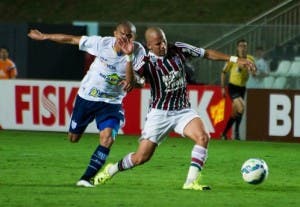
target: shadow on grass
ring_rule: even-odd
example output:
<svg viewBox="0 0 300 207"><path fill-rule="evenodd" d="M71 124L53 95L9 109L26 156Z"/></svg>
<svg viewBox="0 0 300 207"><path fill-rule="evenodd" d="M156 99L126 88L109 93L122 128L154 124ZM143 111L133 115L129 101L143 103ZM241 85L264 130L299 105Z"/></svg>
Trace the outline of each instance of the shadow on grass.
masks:
<svg viewBox="0 0 300 207"><path fill-rule="evenodd" d="M26 184L25 182L25 184L13 183L0 183L0 187L20 187L27 188L25 187L32 188L38 188L45 187L50 188L48 187L52 188L50 187L56 188L60 187L67 188L65 187L70 188L80 188L82 187L77 187L76 185L72 183L73 184L68 183L60 184L46 184L30 183Z"/></svg>

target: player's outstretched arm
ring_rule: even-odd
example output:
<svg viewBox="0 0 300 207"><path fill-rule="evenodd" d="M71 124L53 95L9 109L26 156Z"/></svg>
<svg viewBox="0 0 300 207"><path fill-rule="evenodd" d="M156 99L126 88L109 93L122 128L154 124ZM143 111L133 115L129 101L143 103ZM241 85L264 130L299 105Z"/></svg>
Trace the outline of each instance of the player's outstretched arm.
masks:
<svg viewBox="0 0 300 207"><path fill-rule="evenodd" d="M43 33L38 30L34 29L31 29L29 33L28 32L28 37L32 38L31 39L40 41L47 40L53 41L59 43L68 44L79 45L79 43L81 36L77 36L64 34L51 34Z"/></svg>
<svg viewBox="0 0 300 207"><path fill-rule="evenodd" d="M236 56L230 56L226 54L219 52L215 50L207 49L205 52L205 53L204 57L211 60L227 61L237 63L241 66L246 67L251 73L255 74L256 68L255 64L252 62L244 58L239 58Z"/></svg>

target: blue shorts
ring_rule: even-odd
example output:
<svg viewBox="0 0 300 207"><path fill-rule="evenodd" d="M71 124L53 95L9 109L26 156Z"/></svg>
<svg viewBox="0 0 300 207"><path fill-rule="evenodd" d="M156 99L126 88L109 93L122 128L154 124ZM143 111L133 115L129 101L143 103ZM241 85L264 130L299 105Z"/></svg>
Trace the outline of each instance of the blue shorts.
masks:
<svg viewBox="0 0 300 207"><path fill-rule="evenodd" d="M98 128L100 132L106 128L113 128L113 137L117 133L121 125L124 121L124 112L121 104L112 104L104 102L100 102L90 101L84 99L77 95L74 107L72 114L69 128L69 132L76 134L82 134L90 123L95 119Z"/></svg>

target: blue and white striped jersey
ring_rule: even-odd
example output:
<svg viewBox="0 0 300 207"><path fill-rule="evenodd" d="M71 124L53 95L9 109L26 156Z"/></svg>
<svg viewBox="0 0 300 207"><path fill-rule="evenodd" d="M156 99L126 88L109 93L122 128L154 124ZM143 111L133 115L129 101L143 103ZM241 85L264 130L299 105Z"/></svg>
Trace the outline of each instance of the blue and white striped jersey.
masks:
<svg viewBox="0 0 300 207"><path fill-rule="evenodd" d="M78 93L81 98L91 101L101 101L116 104L120 104L126 93L122 88L124 86L119 85L120 81L125 79L126 65L126 59L125 55L119 54L118 55L114 49L114 46L116 39L115 37L88 36L84 36L80 39L79 48L80 50L85 51L95 56L95 59L91 65L87 73L81 82L81 85ZM141 44L137 42L134 42L134 59L132 63L134 68L138 67L138 65L145 54L145 50Z"/></svg>

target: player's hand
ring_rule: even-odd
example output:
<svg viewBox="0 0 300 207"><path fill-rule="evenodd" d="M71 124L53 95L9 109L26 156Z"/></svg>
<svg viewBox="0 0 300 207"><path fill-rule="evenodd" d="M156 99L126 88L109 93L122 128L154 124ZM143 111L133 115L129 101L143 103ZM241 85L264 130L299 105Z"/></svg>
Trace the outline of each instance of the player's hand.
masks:
<svg viewBox="0 0 300 207"><path fill-rule="evenodd" d="M134 47L133 41L128 39L129 38L124 37L120 37L122 38L117 38L117 42L116 42L119 47L120 47L122 52L127 55L129 55L133 53Z"/></svg>
<svg viewBox="0 0 300 207"><path fill-rule="evenodd" d="M127 92L129 92L133 89L135 84L134 85L134 81L126 80L122 80L119 84L119 85L123 85L123 90Z"/></svg>
<svg viewBox="0 0 300 207"><path fill-rule="evenodd" d="M221 93L222 97L226 97L226 88L224 87L221 88Z"/></svg>
<svg viewBox="0 0 300 207"><path fill-rule="evenodd" d="M244 67L246 67L249 72L253 74L255 74L257 70L257 69L254 63L246 59L242 58L238 58L238 62L237 62L239 66Z"/></svg>
<svg viewBox="0 0 300 207"><path fill-rule="evenodd" d="M38 30L34 29L31 29L29 33L28 32L28 37L29 37L35 40L45 40L45 35Z"/></svg>

